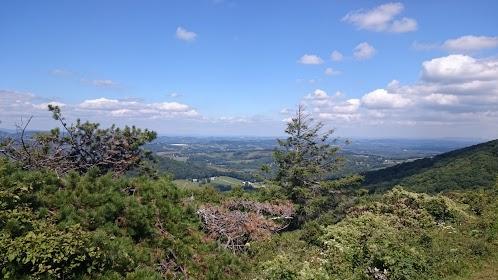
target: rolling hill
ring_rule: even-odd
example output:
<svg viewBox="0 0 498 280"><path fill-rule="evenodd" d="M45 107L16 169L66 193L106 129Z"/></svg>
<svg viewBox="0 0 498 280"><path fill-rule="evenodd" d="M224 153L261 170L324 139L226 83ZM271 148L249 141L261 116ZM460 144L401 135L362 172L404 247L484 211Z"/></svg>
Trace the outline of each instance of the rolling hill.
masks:
<svg viewBox="0 0 498 280"><path fill-rule="evenodd" d="M400 185L410 190L422 192L438 192L449 190L469 189L495 186L498 176L498 140L491 141L456 150L438 155L433 157L421 159L393 166L388 168L367 172L363 174L365 178L363 186L371 190L375 190L379 191L389 189L396 185Z"/></svg>

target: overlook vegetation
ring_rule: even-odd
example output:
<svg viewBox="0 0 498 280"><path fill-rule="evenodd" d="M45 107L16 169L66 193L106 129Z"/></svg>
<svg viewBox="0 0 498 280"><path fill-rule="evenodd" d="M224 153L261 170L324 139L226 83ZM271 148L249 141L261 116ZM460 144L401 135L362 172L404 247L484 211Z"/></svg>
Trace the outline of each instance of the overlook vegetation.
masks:
<svg viewBox="0 0 498 280"><path fill-rule="evenodd" d="M178 188L170 176L154 170L142 146L156 135L152 132L130 128L122 130L117 128L99 130L96 124L78 122L67 127L76 137L52 131L48 142L38 136L23 143L23 138L7 139L0 148L6 156L0 158L0 274L5 279L345 279L369 280L398 279L467 279L498 261L498 182L495 170L497 141L491 142L437 157L367 174L365 178L355 175L327 181L326 174L333 172L342 159L337 153L337 146L328 140L332 132L322 133L321 126L299 110L287 128L288 139L280 140L273 167L262 166L267 178L264 186L249 192L237 187L228 192L219 192L212 188ZM85 162L84 168L57 169L51 164L26 164L27 160L51 159L58 153L53 146L60 147L60 163ZM89 156L82 155L78 149L102 145L108 149L88 149ZM102 166L100 154L118 160ZM381 176L388 182L375 192L362 188L362 184L373 190L382 183ZM127 163L125 170L117 163L123 160ZM40 143L50 143L46 150ZM28 157L38 151L36 159ZM19 158L8 155L23 155Z"/></svg>

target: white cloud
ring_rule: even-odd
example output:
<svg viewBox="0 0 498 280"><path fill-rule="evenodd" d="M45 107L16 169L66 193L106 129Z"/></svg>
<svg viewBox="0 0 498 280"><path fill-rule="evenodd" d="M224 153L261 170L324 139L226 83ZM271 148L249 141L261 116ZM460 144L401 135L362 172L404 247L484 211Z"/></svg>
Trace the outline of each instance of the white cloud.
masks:
<svg viewBox="0 0 498 280"><path fill-rule="evenodd" d="M176 92L173 92L169 94L170 97L175 98L180 96L180 94Z"/></svg>
<svg viewBox="0 0 498 280"><path fill-rule="evenodd" d="M179 103L177 102L166 102L162 103L154 104L154 108L155 107L161 110L177 112L184 112L189 110L190 108L188 105Z"/></svg>
<svg viewBox="0 0 498 280"><path fill-rule="evenodd" d="M403 33L417 30L417 23L415 19L407 18L395 19L404 9L403 3L387 3L369 10L361 10L349 12L347 15L342 18L343 21L348 22L354 25L359 29L361 29L379 32Z"/></svg>
<svg viewBox="0 0 498 280"><path fill-rule="evenodd" d="M309 94L304 97L303 104L307 106L313 114L322 120L338 120L350 122L350 121L357 120L359 116L358 111L360 107L361 103L359 99L350 99L344 100L343 95L339 90L333 95L327 94L324 90L316 89L313 93Z"/></svg>
<svg viewBox="0 0 498 280"><path fill-rule="evenodd" d="M383 127L396 126L400 129L404 126L410 125L418 129L431 127L432 132L443 134L449 133L447 127L455 128L454 132L463 136L462 128L472 129L472 136L491 134L477 129L485 126L498 128L498 62L496 58L477 59L469 56L457 55L451 55L437 58L422 63L422 78L414 84L403 85L398 81L394 80L385 87L375 90L364 95L360 100L360 105L353 117L343 119L363 125L383 125ZM319 107L321 112L327 113L337 119L334 112L347 112L334 110L338 104L329 103L329 107Z"/></svg>
<svg viewBox="0 0 498 280"><path fill-rule="evenodd" d="M280 110L280 114L286 115L290 113L292 111L288 108L284 108Z"/></svg>
<svg viewBox="0 0 498 280"><path fill-rule="evenodd" d="M8 90L0 90L0 121L7 123L18 123L23 118L30 116L38 117L43 115L50 116L48 113L48 105L57 105L64 108L67 104L50 99L38 97L31 93Z"/></svg>
<svg viewBox="0 0 498 280"><path fill-rule="evenodd" d="M197 35L195 32L189 31L183 27L179 26L176 30L176 37L181 40L189 42L192 42L196 40Z"/></svg>
<svg viewBox="0 0 498 280"><path fill-rule="evenodd" d="M458 38L446 40L442 45L442 48L451 52L469 52L481 50L485 49L489 49L498 47L498 37L477 36L471 35L467 35Z"/></svg>
<svg viewBox="0 0 498 280"><path fill-rule="evenodd" d="M390 28L390 31L394 33L403 33L417 30L417 23L414 19L408 18L405 17L400 20L394 20Z"/></svg>
<svg viewBox="0 0 498 280"><path fill-rule="evenodd" d="M162 133L177 135L208 135L238 136L243 135L274 136L281 135L284 125L280 121L281 117L272 119L262 116L230 116L222 118L202 116L197 110L186 104L169 102L148 103L138 99L114 99L105 97L82 101L78 103L65 104L63 112L68 122L73 122L78 118L89 121L101 123L102 127L106 127L114 123L119 126L128 125L135 125L139 127L146 127ZM45 106L49 104L62 104L61 100L43 98L31 93L0 89L0 128L12 129L23 120L32 115L34 117L30 125L30 129L44 130L52 128L58 124L51 119L51 114Z"/></svg>
<svg viewBox="0 0 498 280"><path fill-rule="evenodd" d="M99 109L103 110L110 109L114 109L121 106L122 105L120 101L115 99L99 98L98 99L84 100L79 106L80 108L87 109Z"/></svg>
<svg viewBox="0 0 498 280"><path fill-rule="evenodd" d="M328 95L324 90L320 89L315 89L313 93L312 94L308 94L306 98L309 99L320 100L324 100L330 97Z"/></svg>
<svg viewBox="0 0 498 280"><path fill-rule="evenodd" d="M34 95L30 93L6 90L0 90L0 115L14 114L22 112L26 112L30 107L34 107L33 105L34 99Z"/></svg>
<svg viewBox="0 0 498 280"><path fill-rule="evenodd" d="M334 68L329 67L327 68L326 68L324 72L326 76L327 75L330 76L337 75L338 75L342 72L332 69Z"/></svg>
<svg viewBox="0 0 498 280"><path fill-rule="evenodd" d="M476 60L475 58L465 55L450 55L445 57L437 58L427 61L422 64L422 76L424 80L430 81L443 82L466 81L483 81L496 80L498 77L498 60Z"/></svg>
<svg viewBox="0 0 498 280"><path fill-rule="evenodd" d="M388 92L384 89L377 89L369 93L368 93L361 98L361 102L368 108L377 109L386 109L403 108L408 106L412 104L412 102L410 99L406 98L399 94L393 94Z"/></svg>
<svg viewBox="0 0 498 280"><path fill-rule="evenodd" d="M93 110L103 114L109 114L116 117L121 116L150 118L173 117L179 116L188 117L195 117L200 116L198 112L188 105L176 102L147 103L136 101L101 98L96 99L86 100L80 103L77 107L80 110Z"/></svg>
<svg viewBox="0 0 498 280"><path fill-rule="evenodd" d="M412 48L418 51L422 51L441 50L456 54L462 54L474 53L483 50L497 48L498 46L498 36L493 37L489 36L466 35L457 38L449 39L441 43L429 42L425 42L421 43L416 41L412 43Z"/></svg>
<svg viewBox="0 0 498 280"><path fill-rule="evenodd" d="M332 61L336 61L337 62L342 60L343 58L343 54L340 52L336 50L334 50L331 54L330 56Z"/></svg>
<svg viewBox="0 0 498 280"><path fill-rule="evenodd" d="M49 105L61 107L62 108L66 106L66 104L61 102L53 101L49 102L48 102L37 104L33 104L33 107L37 109L43 110L47 110Z"/></svg>
<svg viewBox="0 0 498 280"><path fill-rule="evenodd" d="M361 103L362 102L358 99L349 99L344 102L334 106L333 109L334 113L351 114L355 113L359 110Z"/></svg>
<svg viewBox="0 0 498 280"><path fill-rule="evenodd" d="M367 43L365 42L363 42L359 44L354 48L354 52L353 54L356 59L361 60L365 60L370 58L374 56L376 52L375 48Z"/></svg>
<svg viewBox="0 0 498 280"><path fill-rule="evenodd" d="M127 117L132 116L136 113L132 110L128 109L119 109L115 110L112 110L110 113L111 116L116 117Z"/></svg>
<svg viewBox="0 0 498 280"><path fill-rule="evenodd" d="M323 60L318 56L314 54L304 54L298 61L299 63L309 65L315 65L322 64L323 62Z"/></svg>
<svg viewBox="0 0 498 280"><path fill-rule="evenodd" d="M367 133L378 136L392 135L396 136L413 137L427 136L438 137L454 136L483 137L498 137L498 58L484 58L480 59L464 55L449 55L443 57L435 58L422 63L422 74L419 80L411 84L404 84L395 80L388 83L385 87L369 92L358 98L349 98L343 94L329 95L323 94L321 89L305 96L303 101L317 119L349 131L354 131L363 135Z"/></svg>
<svg viewBox="0 0 498 280"><path fill-rule="evenodd" d="M448 94L443 94L433 93L429 95L424 97L424 100L428 101L431 104L435 104L444 106L445 105L454 105L458 104L458 97L454 95Z"/></svg>

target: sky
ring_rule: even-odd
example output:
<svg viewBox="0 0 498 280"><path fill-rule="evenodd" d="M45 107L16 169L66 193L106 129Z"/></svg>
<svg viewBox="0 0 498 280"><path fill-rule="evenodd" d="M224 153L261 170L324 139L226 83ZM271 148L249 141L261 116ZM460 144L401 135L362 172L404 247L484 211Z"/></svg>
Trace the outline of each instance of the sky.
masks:
<svg viewBox="0 0 498 280"><path fill-rule="evenodd" d="M405 1L401 2L328 0L318 1L240 1L234 0L120 1L6 1L0 1L0 128L9 129L32 115L32 129L47 129L56 125L46 108L49 103L59 105L68 119L99 121L103 126L131 124L152 129L164 135L219 136L269 136L282 135L285 125L299 104L303 104L314 119L336 129L338 136L373 138L429 138L456 137L498 139L498 1Z"/></svg>

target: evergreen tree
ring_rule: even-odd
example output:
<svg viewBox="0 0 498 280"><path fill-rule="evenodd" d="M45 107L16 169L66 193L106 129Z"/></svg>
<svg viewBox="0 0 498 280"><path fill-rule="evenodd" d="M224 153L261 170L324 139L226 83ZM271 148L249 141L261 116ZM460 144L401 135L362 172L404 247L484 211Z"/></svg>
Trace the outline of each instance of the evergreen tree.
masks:
<svg viewBox="0 0 498 280"><path fill-rule="evenodd" d="M299 105L296 114L288 124L285 131L289 136L284 140L278 140L278 147L273 154L277 169L276 180L284 189L289 197L295 202L299 204L304 204L307 198L317 193L319 186L319 182L329 173L336 168L341 158L337 156L338 147L332 144L337 143L337 139L329 139L334 132L330 130L323 132L324 124L321 122L316 122L310 115L306 113L304 105Z"/></svg>
<svg viewBox="0 0 498 280"><path fill-rule="evenodd" d="M121 174L138 166L143 160L150 158L150 153L144 150L142 146L156 139L156 133L147 129L143 130L135 127L125 126L122 130L114 125L103 130L98 123L83 122L78 119L72 124L68 124L66 120L62 115L59 106L48 105L48 110L53 113L53 118L59 122L62 129L58 128L53 129L49 132L38 133L31 137L26 137L26 130L30 122L31 118L24 124L17 127L19 132L16 137L6 138L0 142L0 153L19 164L25 169L49 169L60 175L73 171L83 174L94 167L103 173L112 172L117 175Z"/></svg>

